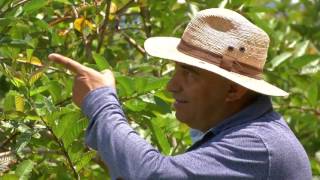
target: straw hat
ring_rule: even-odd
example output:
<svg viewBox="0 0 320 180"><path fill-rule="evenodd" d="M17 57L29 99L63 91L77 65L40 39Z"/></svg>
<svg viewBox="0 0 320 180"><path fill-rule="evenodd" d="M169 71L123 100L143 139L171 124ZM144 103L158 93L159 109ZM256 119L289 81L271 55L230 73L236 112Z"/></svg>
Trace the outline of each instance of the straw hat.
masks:
<svg viewBox="0 0 320 180"><path fill-rule="evenodd" d="M231 10L218 8L214 8L201 11L193 18L187 26L181 38L169 37L152 37L146 40L144 44L146 52L153 56L171 60L183 63L213 72L249 89L262 94L273 96L287 96L288 93L269 83L261 79L264 65L266 61L269 43L269 37L265 32L241 15Z"/></svg>

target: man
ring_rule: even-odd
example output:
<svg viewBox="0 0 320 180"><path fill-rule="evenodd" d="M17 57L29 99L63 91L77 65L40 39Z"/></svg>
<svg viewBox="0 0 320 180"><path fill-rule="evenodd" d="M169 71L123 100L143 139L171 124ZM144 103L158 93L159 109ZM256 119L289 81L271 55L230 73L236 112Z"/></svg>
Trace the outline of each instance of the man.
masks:
<svg viewBox="0 0 320 180"><path fill-rule="evenodd" d="M311 171L307 155L301 145L280 115L273 111L269 96L288 96L286 92L260 79L266 59L269 42L269 37L265 32L234 11L223 9L208 9L199 12L188 25L181 39L168 37L156 37L148 39L145 43L145 49L151 55L176 61L175 73L167 87L175 99L176 118L198 131L197 141L183 154L175 156L164 156L138 135L129 125L118 101L115 90L115 81L111 71L107 71L103 74L79 64L72 60L57 54L48 55L50 59L65 66L77 74L74 86L73 99L76 104L81 107L90 120L90 124L87 130L86 143L91 147L97 150L109 168L113 179L121 178L126 179L253 179L298 180L311 179Z"/></svg>

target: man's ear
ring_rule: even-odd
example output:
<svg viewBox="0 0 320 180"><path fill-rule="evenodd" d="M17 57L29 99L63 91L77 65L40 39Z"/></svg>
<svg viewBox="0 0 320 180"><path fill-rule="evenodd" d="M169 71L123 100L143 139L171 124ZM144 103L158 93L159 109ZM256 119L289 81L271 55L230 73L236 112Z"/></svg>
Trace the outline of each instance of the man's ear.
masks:
<svg viewBox="0 0 320 180"><path fill-rule="evenodd" d="M236 101L240 99L247 93L248 89L235 83L231 83L233 84L230 84L230 87L226 98L226 102L232 102Z"/></svg>

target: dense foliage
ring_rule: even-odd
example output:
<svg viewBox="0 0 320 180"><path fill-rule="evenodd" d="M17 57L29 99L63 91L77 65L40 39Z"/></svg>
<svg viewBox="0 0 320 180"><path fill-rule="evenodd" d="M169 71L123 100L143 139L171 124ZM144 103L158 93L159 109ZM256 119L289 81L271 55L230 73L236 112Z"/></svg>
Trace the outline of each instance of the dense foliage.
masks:
<svg viewBox="0 0 320 180"><path fill-rule="evenodd" d="M272 37L264 78L291 93L288 98L273 98L274 106L285 118L307 151L311 162L314 176L320 175L320 105L319 101L320 77L320 0L302 0L298 1L282 0L271 1L261 0L257 1L249 0L158 0L104 0L0 0L0 175L4 179L106 179L108 172L96 153L87 148L84 143L85 128L89 122L71 100L71 94L73 77L71 73L48 62L47 55L52 52L63 54L100 71L110 67L116 74L118 94L131 124L138 132L164 154L173 155L184 151L191 143L187 126L176 121L171 106L172 98L164 89L174 67L167 61L147 56L143 47L144 40L151 36L180 36L188 21L199 10L211 7L226 7L240 12L266 31Z"/></svg>

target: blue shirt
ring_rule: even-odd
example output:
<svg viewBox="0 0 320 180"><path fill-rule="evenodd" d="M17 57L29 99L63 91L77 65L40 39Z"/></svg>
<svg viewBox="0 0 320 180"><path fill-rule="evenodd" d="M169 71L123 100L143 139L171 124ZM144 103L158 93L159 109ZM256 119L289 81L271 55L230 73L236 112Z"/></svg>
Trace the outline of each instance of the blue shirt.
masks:
<svg viewBox="0 0 320 180"><path fill-rule="evenodd" d="M174 156L164 156L136 133L129 125L119 103L114 89L105 87L94 90L85 97L82 108L84 112L88 117L90 121L86 134L86 143L92 148L98 151L104 162L109 167L111 178L114 179L118 178L139 180L148 179L225 179L257 179L280 180L309 180L312 178L310 165L308 158L304 149L281 116L273 111L271 102L269 97L261 95L256 101L238 113L226 119L220 124L209 131L210 136L204 135L186 152L182 154Z"/></svg>

